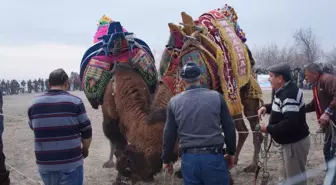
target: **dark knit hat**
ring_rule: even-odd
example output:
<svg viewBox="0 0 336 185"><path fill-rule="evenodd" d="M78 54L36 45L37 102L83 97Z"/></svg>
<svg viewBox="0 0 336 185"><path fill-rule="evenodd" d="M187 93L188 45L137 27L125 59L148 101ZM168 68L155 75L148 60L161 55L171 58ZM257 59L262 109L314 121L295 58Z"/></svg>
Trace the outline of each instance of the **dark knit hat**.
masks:
<svg viewBox="0 0 336 185"><path fill-rule="evenodd" d="M285 81L289 81L291 79L292 75L290 67L287 63L281 63L277 64L270 66L267 70L270 72L280 75L282 75L285 80Z"/></svg>
<svg viewBox="0 0 336 185"><path fill-rule="evenodd" d="M201 71L197 64L191 61L188 61L180 70L180 77L184 80L188 82L193 82L199 80L200 78Z"/></svg>

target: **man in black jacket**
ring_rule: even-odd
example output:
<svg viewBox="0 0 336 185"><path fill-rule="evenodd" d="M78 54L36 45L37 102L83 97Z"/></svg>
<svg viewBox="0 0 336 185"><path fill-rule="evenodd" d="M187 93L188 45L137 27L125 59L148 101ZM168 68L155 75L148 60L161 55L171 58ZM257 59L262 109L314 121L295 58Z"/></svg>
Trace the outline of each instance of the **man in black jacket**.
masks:
<svg viewBox="0 0 336 185"><path fill-rule="evenodd" d="M6 168L5 163L5 156L3 152L3 148L2 135L4 128L4 124L3 122L4 120L2 106L3 108L3 94L2 87L0 87L0 185L10 185L9 172Z"/></svg>
<svg viewBox="0 0 336 185"><path fill-rule="evenodd" d="M270 114L269 124L267 125L261 124L261 131L265 133L269 133L274 140L281 145L281 153L284 163L280 168L284 174L280 174L290 182L290 184L302 185L306 185L307 183L305 175L305 168L310 146L309 128L306 122L305 107L302 90L297 87L291 80L291 73L289 65L281 63L270 67L269 69L270 81L273 89L275 93L272 99L272 104L268 104L260 108L258 112L259 119L261 120L261 115L266 113ZM300 182L296 182L289 178L296 176L300 179Z"/></svg>
<svg viewBox="0 0 336 185"><path fill-rule="evenodd" d="M163 143L163 153L162 160L165 165L171 172L172 168L170 157L172 153L178 136L181 150L182 150L182 172L185 185L229 185L229 179L228 168L233 167L236 147L236 136L234 123L226 104L222 95L215 91L200 87L200 68L194 62L189 62L180 70L180 76L184 82L185 91L173 97L168 104L167 114L167 118L164 130ZM225 159L223 148L224 142L226 145Z"/></svg>

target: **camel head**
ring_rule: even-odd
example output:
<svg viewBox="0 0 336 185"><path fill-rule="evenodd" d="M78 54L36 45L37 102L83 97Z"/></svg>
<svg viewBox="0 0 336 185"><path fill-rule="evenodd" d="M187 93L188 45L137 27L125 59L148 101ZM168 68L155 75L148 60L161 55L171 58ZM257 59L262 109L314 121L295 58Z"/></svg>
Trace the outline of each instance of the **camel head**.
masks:
<svg viewBox="0 0 336 185"><path fill-rule="evenodd" d="M127 145L124 151L118 149L115 153L116 159L117 157L116 168L120 174L128 178L133 182L136 182L141 180L144 181L149 181L153 180L153 175L161 170L162 166L162 161L161 163L160 155L157 155L155 158L151 156L149 157L135 148L133 145ZM152 165L155 164L155 166Z"/></svg>

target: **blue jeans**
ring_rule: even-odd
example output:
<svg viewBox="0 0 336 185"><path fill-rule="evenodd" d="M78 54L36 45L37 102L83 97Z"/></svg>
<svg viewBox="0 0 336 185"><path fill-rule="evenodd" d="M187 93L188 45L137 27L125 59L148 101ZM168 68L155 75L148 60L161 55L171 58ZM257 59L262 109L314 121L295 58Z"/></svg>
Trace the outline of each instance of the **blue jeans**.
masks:
<svg viewBox="0 0 336 185"><path fill-rule="evenodd" d="M64 171L48 172L39 172L43 182L44 182L45 185L83 185L83 166L80 166L76 168L68 171Z"/></svg>
<svg viewBox="0 0 336 185"><path fill-rule="evenodd" d="M182 154L182 173L184 185L229 185L229 175L227 163L225 159L223 154Z"/></svg>

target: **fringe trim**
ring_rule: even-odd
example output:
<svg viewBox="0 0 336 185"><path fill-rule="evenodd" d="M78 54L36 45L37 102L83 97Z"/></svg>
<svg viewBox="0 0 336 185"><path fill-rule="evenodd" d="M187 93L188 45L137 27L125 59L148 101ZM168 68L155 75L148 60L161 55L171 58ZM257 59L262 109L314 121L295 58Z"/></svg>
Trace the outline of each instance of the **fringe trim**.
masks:
<svg viewBox="0 0 336 185"><path fill-rule="evenodd" d="M241 114L243 110L243 106L241 102L241 99L239 95L239 88L237 88L238 93L237 96L237 100L233 102L229 101L228 94L227 84L225 79L224 76L225 74L223 73L224 69L224 54L220 47L219 46L204 35L200 34L202 42L202 44L205 44L214 51L209 52L215 54L215 61L218 68L218 75L220 80L221 88L223 92L224 100L225 98L230 114L233 116ZM203 48L206 50L204 47ZM207 54L209 53L208 51Z"/></svg>

